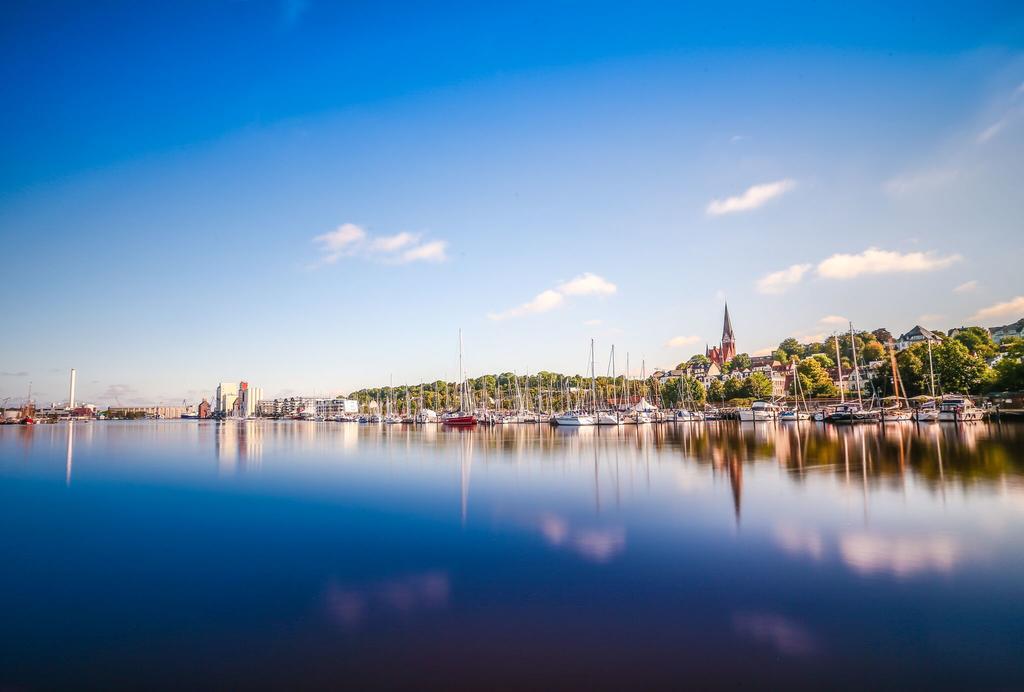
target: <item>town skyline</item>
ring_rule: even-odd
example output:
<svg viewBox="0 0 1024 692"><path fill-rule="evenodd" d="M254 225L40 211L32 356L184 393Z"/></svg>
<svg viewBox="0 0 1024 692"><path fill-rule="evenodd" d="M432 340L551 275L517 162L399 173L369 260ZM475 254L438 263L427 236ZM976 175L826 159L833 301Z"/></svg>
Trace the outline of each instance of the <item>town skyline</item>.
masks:
<svg viewBox="0 0 1024 692"><path fill-rule="evenodd" d="M584 19L567 10L531 4L487 19L452 7L394 17L373 9L350 13L326 3L257 3L211 7L186 3L153 14L129 7L88 7L73 18L30 8L10 13L2 49L10 87L0 136L9 155L0 175L0 270L23 295L6 316L0 351L0 397L24 398L30 380L39 398L60 399L69 368L78 368L80 398L101 403L199 400L217 381L250 379L272 396L352 391L384 382L456 378L457 330L464 329L468 371L584 370L590 337L654 369L671 367L718 340L721 305L728 299L742 353L765 354L790 335L807 342L847 328L904 330L1003 325L1024 317L1024 290L1018 265L1024 202L1018 190L1024 169L1024 59L1021 13L1011 4L883 7L853 19L833 8L808 8L793 25L752 6L721 24L715 12L650 2L627 10L610 5ZM20 39L53 31L72 37L59 47ZM544 17L545 32L536 33L530 17ZM132 51L130 65L113 46ZM401 57L386 47L402 41Z"/></svg>

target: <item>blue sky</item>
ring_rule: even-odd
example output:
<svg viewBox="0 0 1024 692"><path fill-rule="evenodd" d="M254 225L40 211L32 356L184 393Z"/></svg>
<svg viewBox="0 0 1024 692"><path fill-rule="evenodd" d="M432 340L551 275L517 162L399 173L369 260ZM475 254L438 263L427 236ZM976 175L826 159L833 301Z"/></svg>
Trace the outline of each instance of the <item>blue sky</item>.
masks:
<svg viewBox="0 0 1024 692"><path fill-rule="evenodd" d="M1024 287L1019 266L1024 242L1024 9L1018 3L864 4L853 10L794 3L694 8L677 3L395 4L292 2L27 4L3 10L0 39L4 108L0 110L0 266L8 293L0 355L0 397L24 397L30 380L43 401L65 397L67 368L78 368L81 397L93 401L173 402L208 395L219 381L248 379L270 394L340 392L376 384L456 375L457 329L464 329L469 371L584 370L591 336L603 370L609 346L649 368L672 365L720 338L722 301L728 297L741 352L761 352L790 334L810 338L841 329L848 318L861 328L1000 324L1024 317Z"/></svg>

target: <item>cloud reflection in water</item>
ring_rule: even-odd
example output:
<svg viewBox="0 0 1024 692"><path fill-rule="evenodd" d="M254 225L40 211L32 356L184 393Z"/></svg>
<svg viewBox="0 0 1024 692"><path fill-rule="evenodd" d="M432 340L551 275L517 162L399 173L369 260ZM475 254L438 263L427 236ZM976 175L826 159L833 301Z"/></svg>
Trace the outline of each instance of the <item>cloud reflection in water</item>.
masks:
<svg viewBox="0 0 1024 692"><path fill-rule="evenodd" d="M447 572L436 570L398 576L361 585L329 584L325 594L326 610L332 619L346 628L356 628L372 617L411 613L417 611L440 610L448 606L450 591L450 580Z"/></svg>
<svg viewBox="0 0 1024 692"><path fill-rule="evenodd" d="M819 649L817 641L805 627L778 614L770 613L738 613L733 616L733 627L737 633L773 647L780 654L790 656L805 656L813 654Z"/></svg>

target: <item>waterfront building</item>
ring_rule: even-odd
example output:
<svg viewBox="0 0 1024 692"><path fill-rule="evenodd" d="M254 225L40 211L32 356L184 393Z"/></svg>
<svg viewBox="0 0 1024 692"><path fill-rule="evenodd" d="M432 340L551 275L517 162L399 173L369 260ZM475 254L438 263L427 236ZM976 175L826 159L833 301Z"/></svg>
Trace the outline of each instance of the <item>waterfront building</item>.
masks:
<svg viewBox="0 0 1024 692"><path fill-rule="evenodd" d="M254 417L257 413L257 405L263 396L263 388L250 386L248 382L243 381L239 383L239 395L237 403L238 410L237 415L244 418Z"/></svg>
<svg viewBox="0 0 1024 692"><path fill-rule="evenodd" d="M111 407L107 410L110 417L117 418L125 417L130 414L133 415L140 415L149 418L172 418L177 419L188 410L186 406L157 406L129 406Z"/></svg>
<svg viewBox="0 0 1024 692"><path fill-rule="evenodd" d="M331 399L316 399L316 416L329 417L357 414L359 409L357 400L342 398L335 398Z"/></svg>
<svg viewBox="0 0 1024 692"><path fill-rule="evenodd" d="M217 387L214 405L214 409L216 413L227 415L231 413L234 409L236 400L238 399L238 390L239 384L235 382L222 382Z"/></svg>

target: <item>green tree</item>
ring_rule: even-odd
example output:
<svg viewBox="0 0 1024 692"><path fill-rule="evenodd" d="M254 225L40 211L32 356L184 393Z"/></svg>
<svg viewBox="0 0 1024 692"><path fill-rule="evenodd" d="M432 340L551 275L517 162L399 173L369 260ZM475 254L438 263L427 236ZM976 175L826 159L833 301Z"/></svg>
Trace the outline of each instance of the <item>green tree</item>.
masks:
<svg viewBox="0 0 1024 692"><path fill-rule="evenodd" d="M710 360L706 356L702 354L696 354L687 361L686 365L693 367L705 367L710 364ZM676 369L682 369L682 366L681 366Z"/></svg>
<svg viewBox="0 0 1024 692"><path fill-rule="evenodd" d="M869 363L875 361L882 360L885 356L885 350L877 340L872 339L871 341L865 341L863 345L862 350L858 355L862 360L862 362Z"/></svg>
<svg viewBox="0 0 1024 692"><path fill-rule="evenodd" d="M752 398L760 399L771 398L773 391L771 379L765 374L761 372L754 372L744 380L743 388L745 396Z"/></svg>
<svg viewBox="0 0 1024 692"><path fill-rule="evenodd" d="M729 400L747 396L745 386L745 382L743 379L736 377L730 377L725 380L723 393L726 400Z"/></svg>
<svg viewBox="0 0 1024 692"><path fill-rule="evenodd" d="M710 382L707 392L707 398L713 403L725 401L725 386L721 380L715 379Z"/></svg>
<svg viewBox="0 0 1024 692"><path fill-rule="evenodd" d="M997 347L991 336L989 330L982 327L972 326L959 331L953 338L963 344L968 350L972 354L981 358L986 359L994 357L997 351Z"/></svg>
<svg viewBox="0 0 1024 692"><path fill-rule="evenodd" d="M791 355L784 350L780 348L774 351L772 355L774 360L784 364L790 362L790 358L796 357L795 355Z"/></svg>
<svg viewBox="0 0 1024 692"><path fill-rule="evenodd" d="M1024 340L1013 338L1004 340L1000 345L1003 355L995 367L995 374L994 387L1000 391L1024 391Z"/></svg>
<svg viewBox="0 0 1024 692"><path fill-rule="evenodd" d="M833 360L828 354L824 353L816 353L812 355L813 359L818 361L824 369L835 367L835 364Z"/></svg>
<svg viewBox="0 0 1024 692"><path fill-rule="evenodd" d="M835 397L838 393L834 383L818 357L813 357L801 361L797 367L797 373L805 396L812 397Z"/></svg>
<svg viewBox="0 0 1024 692"><path fill-rule="evenodd" d="M732 371L748 369L751 365L751 359L749 355L745 353L741 353L734 356L734 357L730 362L730 366Z"/></svg>
<svg viewBox="0 0 1024 692"><path fill-rule="evenodd" d="M933 348L936 375L943 391L949 393L975 393L981 391L987 383L992 382L992 376L987 365L983 359L971 354L966 346L957 339L947 339L938 346Z"/></svg>
<svg viewBox="0 0 1024 692"><path fill-rule="evenodd" d="M804 356L804 348L794 337L788 337L779 344L778 350L786 353L785 357L778 359L782 362L788 362L791 356Z"/></svg>

